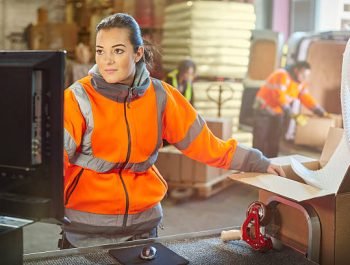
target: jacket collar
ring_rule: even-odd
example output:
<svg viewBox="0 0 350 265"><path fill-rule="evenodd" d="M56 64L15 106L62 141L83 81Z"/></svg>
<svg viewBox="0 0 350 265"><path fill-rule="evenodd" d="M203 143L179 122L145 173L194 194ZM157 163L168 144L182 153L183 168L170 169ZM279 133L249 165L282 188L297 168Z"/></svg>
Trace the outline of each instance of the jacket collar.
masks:
<svg viewBox="0 0 350 265"><path fill-rule="evenodd" d="M112 100L119 102L124 102L126 97L128 96L128 101L132 101L144 95L146 91L150 84L150 75L148 71L144 62L138 62L136 65L136 71L133 83L131 87L127 85L122 84L118 83L107 83L103 78L99 71L98 66L95 64L89 71L89 73L92 77L91 83L95 90L100 94Z"/></svg>

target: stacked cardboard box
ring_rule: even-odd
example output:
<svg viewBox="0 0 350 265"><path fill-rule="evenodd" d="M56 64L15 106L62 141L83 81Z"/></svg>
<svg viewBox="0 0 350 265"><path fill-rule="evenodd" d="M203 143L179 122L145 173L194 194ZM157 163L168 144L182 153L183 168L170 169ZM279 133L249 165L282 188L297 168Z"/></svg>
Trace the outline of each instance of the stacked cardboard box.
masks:
<svg viewBox="0 0 350 265"><path fill-rule="evenodd" d="M76 24L58 23L44 23L46 24L31 25L29 28L29 48L36 50L53 50L64 49L73 54L78 41L78 28Z"/></svg>
<svg viewBox="0 0 350 265"><path fill-rule="evenodd" d="M162 44L164 69L169 71L177 67L178 62L186 58L192 58L197 65L197 75L205 77L216 77L243 78L246 73L249 57L251 30L255 28L255 18L254 8L253 4L228 2L220 1L189 1L187 2L174 4L166 7L165 12L164 34Z"/></svg>
<svg viewBox="0 0 350 265"><path fill-rule="evenodd" d="M157 168L165 179L171 184L186 184L189 186L196 183L203 183L208 182L222 175L223 171L222 169L217 168L206 165L193 160L185 156L178 150L172 146L168 146L161 149L160 150L156 164Z"/></svg>
<svg viewBox="0 0 350 265"><path fill-rule="evenodd" d="M208 127L212 132L215 136L223 140L227 140L232 137L232 120L229 118L228 118L207 117L205 119Z"/></svg>
<svg viewBox="0 0 350 265"><path fill-rule="evenodd" d="M307 115L307 123L304 125L297 125L296 130L294 142L295 144L300 145L308 146L317 148L321 148L324 146L330 127L342 127L342 115L332 114L331 113L330 117L325 118L321 117Z"/></svg>
<svg viewBox="0 0 350 265"><path fill-rule="evenodd" d="M208 197L228 186L230 183L227 179L228 170L212 167L191 159L185 156L173 146L167 146L161 149L160 148L156 165L158 169L169 185L170 189L175 188L193 188L197 190L200 197ZM214 133L212 134L221 139L226 140L232 137L232 123L230 119L224 118L209 118L206 120L208 128Z"/></svg>
<svg viewBox="0 0 350 265"><path fill-rule="evenodd" d="M219 169L221 168L212 167L191 159L185 156L173 146L169 146L162 148L159 152L157 162L155 164L159 171L168 183L171 198L173 194L175 199L179 199L179 195L175 196L173 191L180 192L182 198L188 191L194 192L199 198L207 198L219 192L233 183L226 177L231 174L229 170Z"/></svg>

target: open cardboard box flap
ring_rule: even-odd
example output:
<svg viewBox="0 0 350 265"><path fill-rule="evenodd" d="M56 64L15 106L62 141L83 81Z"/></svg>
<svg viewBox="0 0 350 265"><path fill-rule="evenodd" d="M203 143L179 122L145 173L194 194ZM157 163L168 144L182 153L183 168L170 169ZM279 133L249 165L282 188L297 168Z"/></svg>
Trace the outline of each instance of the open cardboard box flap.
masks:
<svg viewBox="0 0 350 265"><path fill-rule="evenodd" d="M229 177L232 179L258 188L263 189L298 202L328 195L336 193L333 190L319 189L307 184L291 179L286 170L287 178L282 177L270 174L254 173L239 173L233 174ZM285 170L290 163L290 158L292 157L302 163L307 167L314 170L321 168L328 162L343 136L343 129L339 128L331 128L326 141L319 161L300 155L294 155L276 158L271 160L274 164L281 165ZM345 182L348 182L346 178L350 178L347 174L334 172L334 174L343 178L339 187L337 187L338 193ZM338 175L343 174L343 176Z"/></svg>

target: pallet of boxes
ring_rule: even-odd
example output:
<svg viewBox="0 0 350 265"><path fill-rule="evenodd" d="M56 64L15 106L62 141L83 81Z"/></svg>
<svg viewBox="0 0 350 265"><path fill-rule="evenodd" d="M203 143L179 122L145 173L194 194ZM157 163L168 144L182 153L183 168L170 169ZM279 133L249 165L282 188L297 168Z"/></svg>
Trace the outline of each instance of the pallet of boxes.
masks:
<svg viewBox="0 0 350 265"><path fill-rule="evenodd" d="M188 198L194 195L200 198L207 198L217 193L233 183L228 178L230 171L209 166L191 159L185 156L178 150L174 146L170 145L162 148L159 151L158 158L156 164L157 168L168 183L170 197L175 200L180 201ZM226 140L230 138L232 134L232 124L230 119L220 118L222 119L214 118L215 119L208 118L206 121L209 128L216 137Z"/></svg>

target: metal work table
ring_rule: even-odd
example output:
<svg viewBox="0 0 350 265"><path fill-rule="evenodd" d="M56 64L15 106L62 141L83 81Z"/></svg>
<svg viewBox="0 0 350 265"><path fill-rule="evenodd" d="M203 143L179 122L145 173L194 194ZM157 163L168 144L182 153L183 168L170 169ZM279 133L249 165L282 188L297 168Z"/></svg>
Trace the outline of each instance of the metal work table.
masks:
<svg viewBox="0 0 350 265"><path fill-rule="evenodd" d="M105 265L120 264L113 257L109 255L108 250L118 248L131 247L141 245L152 242L159 242L191 262L188 264L201 264L206 265L213 264L235 264L246 265L250 264L259 265L278 265L282 264L309 265L315 264L307 259L304 255L292 249L285 247L281 251L271 250L265 253L255 252L249 245L242 241L236 241L222 242L220 238L221 229L194 233L163 237L152 239L134 241L117 244L105 245L93 247L72 249L29 254L24 255L24 265L58 265L62 264L81 265L87 265L98 264ZM224 228L224 230L233 229L239 229L239 227Z"/></svg>

